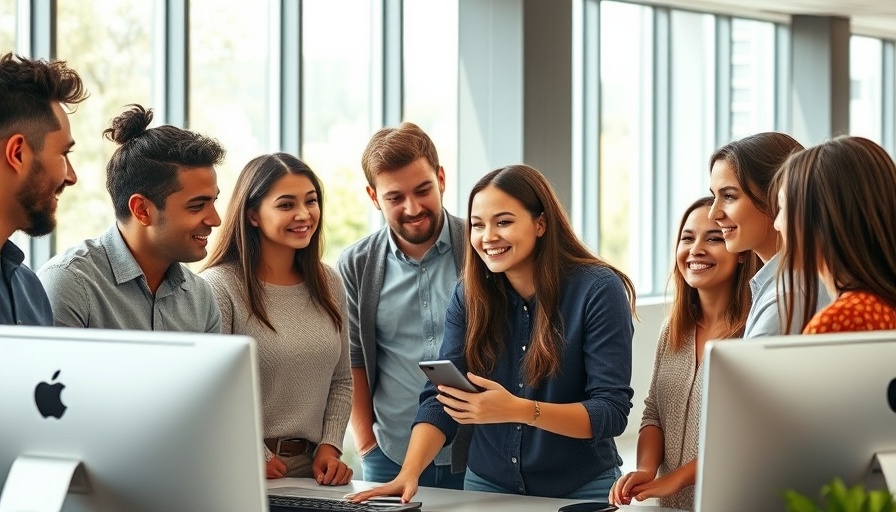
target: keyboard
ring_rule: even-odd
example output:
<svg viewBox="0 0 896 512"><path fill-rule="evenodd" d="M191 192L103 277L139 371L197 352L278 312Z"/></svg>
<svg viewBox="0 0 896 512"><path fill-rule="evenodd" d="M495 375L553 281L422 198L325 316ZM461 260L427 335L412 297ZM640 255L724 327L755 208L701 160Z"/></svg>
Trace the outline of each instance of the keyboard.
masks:
<svg viewBox="0 0 896 512"><path fill-rule="evenodd" d="M322 498L301 496L276 496L268 495L268 502L271 512L298 512L302 511L313 512L391 512L420 511L422 502L411 502L403 504L392 501L371 501L360 503L355 503L341 499Z"/></svg>

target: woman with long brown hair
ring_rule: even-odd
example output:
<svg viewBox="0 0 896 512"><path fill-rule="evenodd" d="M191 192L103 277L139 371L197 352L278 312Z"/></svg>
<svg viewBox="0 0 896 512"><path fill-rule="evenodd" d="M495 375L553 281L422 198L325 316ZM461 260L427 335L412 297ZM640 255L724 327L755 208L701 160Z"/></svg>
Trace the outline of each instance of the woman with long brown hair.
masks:
<svg viewBox="0 0 896 512"><path fill-rule="evenodd" d="M319 484L342 485L351 480L352 470L340 460L341 448L351 409L351 382L346 314L347 306L341 280L335 270L322 263L323 190L315 173L303 162L290 154L278 153L256 157L245 166L239 177L221 229L220 240L201 276L211 284L222 313L222 333L246 334L256 339L260 371L264 450L267 478L314 477Z"/></svg>
<svg viewBox="0 0 896 512"><path fill-rule="evenodd" d="M834 302L813 316L809 314L815 304L813 289L807 287L803 297L788 297L785 308L788 321L793 318L805 325L804 334L847 331L896 329L896 165L884 149L870 140L860 137L841 137L793 154L776 177L779 208L775 226L784 236L780 277L785 286L793 287L794 278L813 284L818 276ZM803 300L810 306L799 319L795 300Z"/></svg>
<svg viewBox="0 0 896 512"><path fill-rule="evenodd" d="M749 249L736 254L727 251L720 227L707 216L714 199L706 197L696 201L685 210L679 227L673 269L670 280L674 287L670 314L663 326L657 346L652 380L645 404L638 441L636 470L625 475L615 483L610 493L610 501L615 504L628 504L632 501L658 497L663 507L689 510L693 508L700 411L702 396L702 358L706 343L711 339L736 338L742 335L751 303L750 280L759 265L758 257Z"/></svg>
<svg viewBox="0 0 896 512"><path fill-rule="evenodd" d="M360 501L373 495L398 494L408 501L416 492L419 474L445 443L453 438L459 423L474 425L464 489L543 496L606 500L611 483L619 476L620 459L613 438L624 431L631 406L631 350L634 289L628 277L592 253L577 238L552 186L539 171L524 165L513 165L488 173L472 188L468 206L469 241L462 278L448 307L441 358L451 360L482 392L470 393L444 386L425 385L403 469L392 482L354 497Z"/></svg>
<svg viewBox="0 0 896 512"><path fill-rule="evenodd" d="M787 134L776 132L763 132L730 142L714 152L710 159L710 187L714 200L709 215L720 226L728 250L736 254L749 249L762 260L763 266L751 280L752 302L743 337L748 338L786 334L799 334L804 326L798 322L784 323L782 297L793 296L801 297L804 287L809 287L818 292L814 303L825 304L828 300L826 293L813 282L793 281L794 288L782 287L776 278L780 257L781 240L773 225L775 214L774 198L777 191L773 184L774 175L791 154L803 149L802 145ZM813 314L816 309L811 309L800 299L793 303L797 309Z"/></svg>

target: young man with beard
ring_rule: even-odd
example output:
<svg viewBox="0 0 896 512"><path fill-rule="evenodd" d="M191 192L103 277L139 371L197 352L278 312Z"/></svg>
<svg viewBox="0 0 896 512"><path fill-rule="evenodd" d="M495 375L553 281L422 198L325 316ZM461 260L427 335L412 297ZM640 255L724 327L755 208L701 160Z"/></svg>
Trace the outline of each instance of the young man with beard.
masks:
<svg viewBox="0 0 896 512"><path fill-rule="evenodd" d="M181 263L202 260L206 255L207 237L221 222L214 204L219 193L214 166L223 160L224 151L216 140L168 125L147 129L152 120L152 111L133 105L114 120L103 135L120 145L107 165L107 187L114 204L116 223L99 238L87 240L50 260L37 272L51 300L56 325L65 326L170 331L220 332L221 316L211 288Z"/></svg>
<svg viewBox="0 0 896 512"><path fill-rule="evenodd" d="M387 226L352 245L342 255L338 265L347 292L353 385L352 425L357 449L362 458L363 479L368 481L388 482L396 476L403 462L425 377L418 367L418 361L437 358L443 337L445 311L462 266L464 234L463 220L447 214L442 205L445 175L432 140L413 123L404 123L396 128L384 128L373 135L362 157L362 166L368 182L367 192L375 207L383 213ZM432 487L463 488L463 473L451 473L451 447L445 447L421 476L420 484ZM464 469L466 441L455 442L454 466Z"/></svg>
<svg viewBox="0 0 896 512"><path fill-rule="evenodd" d="M0 56L0 145L3 151L0 161L0 277L0 324L52 325L53 317L47 295L33 272L23 264L25 254L8 238L19 229L31 236L42 236L52 232L56 224L55 213L59 196L65 187L75 184L77 178L68 157L74 143L68 118L62 106L80 103L87 95L80 77L62 61L54 62L28 59L8 53Z"/></svg>

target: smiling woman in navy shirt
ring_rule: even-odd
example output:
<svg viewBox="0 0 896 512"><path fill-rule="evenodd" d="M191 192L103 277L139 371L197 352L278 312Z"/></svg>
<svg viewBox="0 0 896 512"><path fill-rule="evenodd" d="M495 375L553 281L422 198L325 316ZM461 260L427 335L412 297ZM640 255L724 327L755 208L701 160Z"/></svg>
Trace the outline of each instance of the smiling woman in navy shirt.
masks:
<svg viewBox="0 0 896 512"><path fill-rule="evenodd" d="M631 352L634 291L631 281L621 272L591 253L575 236L567 216L548 180L536 170L523 164L498 169L484 176L471 191L467 221L470 235L462 278L448 307L441 358L453 361L484 392L472 393L426 384L402 470L392 482L354 497L359 501L374 495L394 494L408 500L416 493L419 474L445 444L453 439L459 423L475 424L464 489L542 496L605 500L621 464L613 438L624 431L631 406Z"/></svg>

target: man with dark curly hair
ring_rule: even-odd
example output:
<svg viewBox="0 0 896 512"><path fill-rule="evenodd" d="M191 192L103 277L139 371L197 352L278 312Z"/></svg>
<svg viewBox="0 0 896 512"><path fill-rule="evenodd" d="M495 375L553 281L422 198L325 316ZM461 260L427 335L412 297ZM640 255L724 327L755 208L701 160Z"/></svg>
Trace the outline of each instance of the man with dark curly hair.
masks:
<svg viewBox="0 0 896 512"><path fill-rule="evenodd" d="M217 141L203 135L169 125L150 128L154 112L139 105L131 105L112 121L104 136L119 145L107 164L107 189L112 199L116 221L104 234L61 252L37 272L51 300L55 324L59 326L117 329L221 333L221 315L210 286L183 264L205 259L208 236L221 221L214 204L219 192L215 167L224 159L225 151Z"/></svg>
<svg viewBox="0 0 896 512"><path fill-rule="evenodd" d="M77 178L68 157L74 143L65 107L79 103L88 97L79 75L62 61L33 60L9 53L0 55L0 147L3 153L0 162L0 282L0 324L53 325L52 310L46 293L34 273L24 263L24 253L9 239L14 232L20 230L31 236L42 236L52 232L56 225L55 214L59 196L66 187L75 184Z"/></svg>

